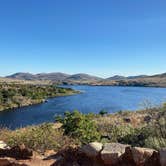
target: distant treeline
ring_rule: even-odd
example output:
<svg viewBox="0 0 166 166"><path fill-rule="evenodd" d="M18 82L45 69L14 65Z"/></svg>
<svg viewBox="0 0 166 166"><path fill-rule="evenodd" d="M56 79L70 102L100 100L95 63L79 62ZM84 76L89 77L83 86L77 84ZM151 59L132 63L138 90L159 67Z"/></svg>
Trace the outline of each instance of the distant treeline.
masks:
<svg viewBox="0 0 166 166"><path fill-rule="evenodd" d="M53 85L42 86L36 85L18 84L10 84L2 83L4 84L0 84L0 110L2 110L20 107L22 106L26 106L43 102L48 98L57 96L61 96L71 94L75 92L71 89L69 89L57 87Z"/></svg>

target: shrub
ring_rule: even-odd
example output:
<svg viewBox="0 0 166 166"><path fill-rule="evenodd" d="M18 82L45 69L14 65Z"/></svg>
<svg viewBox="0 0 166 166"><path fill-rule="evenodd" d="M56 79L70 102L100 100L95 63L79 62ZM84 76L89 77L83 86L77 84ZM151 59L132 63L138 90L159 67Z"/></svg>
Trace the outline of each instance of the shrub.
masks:
<svg viewBox="0 0 166 166"><path fill-rule="evenodd" d="M122 139L118 140L122 143L129 144L133 146L137 146L144 147L145 145L145 140L149 137L150 133L149 129L146 127L143 127L139 128L134 128L130 131L132 132L130 132L123 137L120 138Z"/></svg>
<svg viewBox="0 0 166 166"><path fill-rule="evenodd" d="M89 115L85 115L77 111L72 111L74 112L67 112L65 113L63 118L61 118L58 116L59 117L55 119L63 124L64 133L76 139L79 139L80 142L84 144L87 143L94 141L98 141L100 139L100 135L98 131L97 132L97 127L95 123Z"/></svg>
<svg viewBox="0 0 166 166"><path fill-rule="evenodd" d="M103 116L109 113L105 110L101 110L99 113L99 115Z"/></svg>
<svg viewBox="0 0 166 166"><path fill-rule="evenodd" d="M164 111L165 112L160 112L160 113L159 117L157 121L152 123L149 127L149 129L151 132L149 136L145 141L145 146L151 148L159 149L163 147L166 147L166 112Z"/></svg>
<svg viewBox="0 0 166 166"><path fill-rule="evenodd" d="M68 137L63 135L63 131L62 130L54 129L54 128L53 124L47 123L37 126L25 127L27 128L20 129L13 131L12 131L5 129L1 129L0 132L0 139L5 141L10 147L23 144L25 144L25 146L30 148L34 150L39 152L43 152L46 150L54 149L56 151L64 147L69 146L75 144L74 140Z"/></svg>

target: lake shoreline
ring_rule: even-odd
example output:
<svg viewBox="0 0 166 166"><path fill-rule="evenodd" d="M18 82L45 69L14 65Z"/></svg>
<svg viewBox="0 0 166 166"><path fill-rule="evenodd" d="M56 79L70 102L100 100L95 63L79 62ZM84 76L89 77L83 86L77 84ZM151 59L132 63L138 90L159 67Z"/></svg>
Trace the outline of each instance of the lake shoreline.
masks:
<svg viewBox="0 0 166 166"><path fill-rule="evenodd" d="M154 85L148 85L150 86L146 85L136 85L138 86L130 85L116 85L102 84L104 85L100 84L101 85L95 84L66 84L68 85L64 84L59 85L62 86L98 86L96 87L100 86L103 87L101 86L105 87L103 86L116 87L138 87L153 88L166 88L166 86L162 86L156 85L152 86Z"/></svg>
<svg viewBox="0 0 166 166"><path fill-rule="evenodd" d="M52 96L54 97L49 97L45 99L42 99L41 101L34 103L21 106L19 106L11 108L0 110L0 112L9 111L15 111L16 109L30 107L30 106L39 105L43 103L47 103L48 100L51 99L55 98L60 97L70 96L79 94L82 92L76 92L78 91L71 93L67 94Z"/></svg>
<svg viewBox="0 0 166 166"><path fill-rule="evenodd" d="M72 112L73 110L77 110L85 114L92 113L97 114L102 110L106 111L110 114L115 113L122 110L125 111L129 110L135 112L141 109L145 108L149 108L148 102L152 106L159 106L166 101L165 93L166 95L166 89L162 88L146 87L147 88L141 87L135 87L99 86L62 86L62 89L68 88L77 91L77 93L71 94L62 95L57 97L47 98L49 101L45 103L41 104L36 104L24 107L22 107L10 110L7 110L0 112L0 121L2 126L10 127L10 125L12 129L22 126L26 126L34 124L37 125L46 122L52 122L55 116L59 115L63 116L66 111Z"/></svg>

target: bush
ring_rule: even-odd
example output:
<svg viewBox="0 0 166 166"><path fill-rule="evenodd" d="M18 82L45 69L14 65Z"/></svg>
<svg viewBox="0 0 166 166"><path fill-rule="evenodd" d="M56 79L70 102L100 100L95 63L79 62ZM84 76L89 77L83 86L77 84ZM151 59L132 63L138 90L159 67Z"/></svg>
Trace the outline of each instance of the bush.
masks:
<svg viewBox="0 0 166 166"><path fill-rule="evenodd" d="M94 141L96 141L100 140L100 135L98 131L97 132L97 127L94 121L92 120L91 115L85 115L77 111L73 111L75 112L67 112L65 113L63 118L60 118L59 115L56 119L57 121L62 123L63 125L64 132L65 134L70 136L76 139L79 139L80 142L84 144Z"/></svg>
<svg viewBox="0 0 166 166"><path fill-rule="evenodd" d="M52 149L56 151L65 147L68 146L75 144L74 140L68 137L63 135L63 131L62 130L54 129L54 128L53 124L47 123L37 126L25 127L27 128L20 129L13 131L12 131L5 129L1 129L0 132L0 140L1 140L5 141L8 145L12 147L13 146L24 144L25 146L30 148L36 151L41 152L45 152L43 151Z"/></svg>
<svg viewBox="0 0 166 166"><path fill-rule="evenodd" d="M163 147L166 147L166 112L164 111L165 112L160 112L160 114L158 120L149 125L149 131L152 133L150 133L148 138L145 141L145 146L150 148L154 148L158 150L159 149Z"/></svg>
<svg viewBox="0 0 166 166"><path fill-rule="evenodd" d="M119 142L126 144L131 144L129 145L143 147L145 146L145 140L149 137L150 133L149 128L145 127L140 127L142 128L132 128L131 132L130 132L120 139Z"/></svg>
<svg viewBox="0 0 166 166"><path fill-rule="evenodd" d="M109 113L105 110L101 110L99 113L99 115L103 116Z"/></svg>

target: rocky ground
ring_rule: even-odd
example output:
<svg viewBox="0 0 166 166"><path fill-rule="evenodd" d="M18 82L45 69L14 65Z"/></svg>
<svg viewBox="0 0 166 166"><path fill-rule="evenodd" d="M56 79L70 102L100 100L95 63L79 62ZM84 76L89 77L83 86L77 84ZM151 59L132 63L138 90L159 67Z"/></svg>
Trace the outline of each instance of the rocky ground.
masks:
<svg viewBox="0 0 166 166"><path fill-rule="evenodd" d="M162 149L158 151L153 149L134 147L117 143L108 143L104 144L96 142L91 143L80 147L69 147L57 152L51 150L47 151L42 155L27 148L23 145L12 147L8 147L4 142L0 141L0 166L166 166L166 149Z"/></svg>

